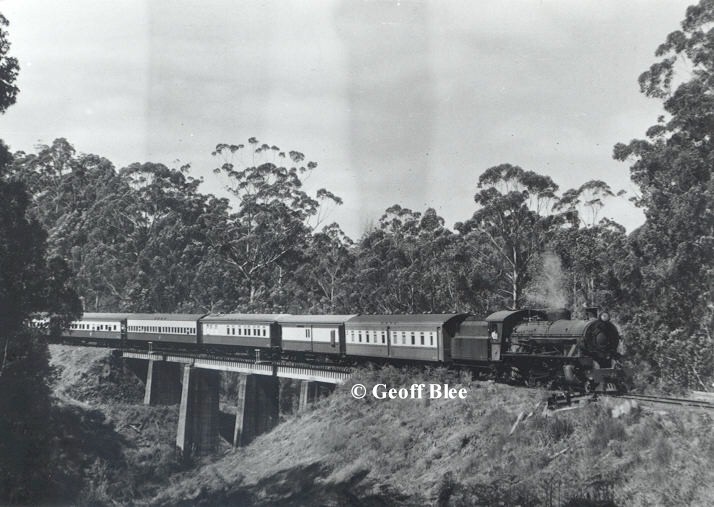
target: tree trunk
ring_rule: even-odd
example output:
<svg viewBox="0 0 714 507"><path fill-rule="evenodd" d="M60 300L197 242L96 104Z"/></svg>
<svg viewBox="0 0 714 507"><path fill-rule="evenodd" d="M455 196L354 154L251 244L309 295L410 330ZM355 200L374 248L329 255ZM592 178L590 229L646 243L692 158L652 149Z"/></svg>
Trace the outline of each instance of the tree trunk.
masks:
<svg viewBox="0 0 714 507"><path fill-rule="evenodd" d="M517 265L518 265L517 252L515 247L516 246L512 247L513 257L513 266L512 289L512 308L515 310L519 308L520 291L519 288L519 277Z"/></svg>

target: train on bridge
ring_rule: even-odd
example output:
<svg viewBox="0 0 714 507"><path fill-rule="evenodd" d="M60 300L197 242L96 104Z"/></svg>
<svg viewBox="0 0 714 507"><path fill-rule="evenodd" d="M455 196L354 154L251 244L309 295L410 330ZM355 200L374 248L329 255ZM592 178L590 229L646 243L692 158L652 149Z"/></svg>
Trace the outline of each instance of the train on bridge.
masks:
<svg viewBox="0 0 714 507"><path fill-rule="evenodd" d="M341 364L355 364L366 361L397 364L425 364L467 368L479 374L502 380L585 392L622 390L624 375L618 363L620 334L606 312L592 313L589 319L573 320L567 310L543 310L523 309L496 312L483 319L465 313L402 315L303 315L281 314L143 314L87 313L59 333L58 340L64 343L97 345L115 348L174 352L188 350L194 353L239 355L259 360L289 360ZM37 317L33 322L40 327L49 328L46 318Z"/></svg>

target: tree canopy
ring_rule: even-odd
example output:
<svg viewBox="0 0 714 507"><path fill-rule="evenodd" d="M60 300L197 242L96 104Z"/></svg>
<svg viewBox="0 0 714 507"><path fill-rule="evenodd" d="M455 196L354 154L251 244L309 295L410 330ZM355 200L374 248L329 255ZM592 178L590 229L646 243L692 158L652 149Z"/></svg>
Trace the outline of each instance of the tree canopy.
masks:
<svg viewBox="0 0 714 507"><path fill-rule="evenodd" d="M0 114L4 113L8 108L15 103L19 89L16 84L16 79L19 72L19 65L16 58L8 55L10 48L10 44L7 31L5 29L9 24L7 19L0 13Z"/></svg>
<svg viewBox="0 0 714 507"><path fill-rule="evenodd" d="M632 305L631 333L634 351L652 361L659 375L670 376L680 383L701 384L700 376L711 375L714 352L711 335L714 322L714 208L714 185L712 178L714 157L714 0L704 0L688 8L680 30L670 33L656 51L657 61L639 77L641 90L646 96L661 100L665 112L646 133L646 138L615 145L614 158L631 162L631 177L641 190L634 202L644 210L647 222L630 237L629 257L623 267L623 277L637 282L628 289L625 300Z"/></svg>

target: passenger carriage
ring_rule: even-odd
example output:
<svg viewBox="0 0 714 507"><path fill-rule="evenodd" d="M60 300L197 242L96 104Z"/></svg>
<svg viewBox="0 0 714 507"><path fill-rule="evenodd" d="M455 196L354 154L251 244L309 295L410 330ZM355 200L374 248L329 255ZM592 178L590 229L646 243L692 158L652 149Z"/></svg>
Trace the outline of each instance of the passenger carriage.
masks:
<svg viewBox="0 0 714 507"><path fill-rule="evenodd" d="M346 323L346 354L356 356L439 362L450 362L451 341L460 324L469 314L424 314L422 315L362 315L354 318Z"/></svg>
<svg viewBox="0 0 714 507"><path fill-rule="evenodd" d="M121 347L122 336L126 329L126 323L128 314L116 313L84 313L80 320L72 321L67 329L63 330L61 335L63 340L72 342L76 341L88 343L106 343Z"/></svg>
<svg viewBox="0 0 714 507"><path fill-rule="evenodd" d="M200 343L199 334L199 320L206 314L129 314L127 318L127 323L126 337L129 344L139 344L145 346L148 342L159 343L168 343L194 345Z"/></svg>
<svg viewBox="0 0 714 507"><path fill-rule="evenodd" d="M280 346L281 329L277 321L283 314L211 314L202 318L200 322L202 330L202 343L208 346L233 347L252 349L268 349Z"/></svg>
<svg viewBox="0 0 714 507"><path fill-rule="evenodd" d="M280 317L279 321L282 332L282 351L332 355L343 355L345 351L345 324L356 315L286 315Z"/></svg>

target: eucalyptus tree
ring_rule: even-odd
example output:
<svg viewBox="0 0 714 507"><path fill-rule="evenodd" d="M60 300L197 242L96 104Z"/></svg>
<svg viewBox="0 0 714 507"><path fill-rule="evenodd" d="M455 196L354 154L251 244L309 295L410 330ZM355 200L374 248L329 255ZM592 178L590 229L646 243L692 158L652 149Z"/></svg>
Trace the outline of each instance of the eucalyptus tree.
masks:
<svg viewBox="0 0 714 507"><path fill-rule="evenodd" d="M443 219L431 207L422 213L394 204L387 209L380 219L377 227L363 236L358 245L353 296L354 306L360 311L386 313L401 312L411 313L434 312L470 311L481 314L489 308L490 279L493 275L485 264L479 244L465 241L463 237L447 228Z"/></svg>
<svg viewBox="0 0 714 507"><path fill-rule="evenodd" d="M221 207L211 210L211 204L221 204L210 196L199 192L200 180L190 176L189 167L171 168L159 163L135 163L121 170L120 175L133 190L131 215L133 219L130 229L126 231L135 256L132 268L134 275L129 289L132 309L146 311L169 312L179 309L205 308L204 302L195 297L195 285L203 283L196 276L208 254L206 223L211 211L220 212Z"/></svg>
<svg viewBox="0 0 714 507"><path fill-rule="evenodd" d="M227 188L234 198L234 207L226 222L211 232L211 244L221 255L235 277L241 296L236 306L246 309L269 308L290 288L293 276L303 259L313 232L321 225L326 210L331 205L341 204L341 199L323 188L312 194L304 190L303 181L317 168L317 163L305 160L305 155L296 151L283 151L275 145L260 144L256 138L250 138L247 144L218 144L213 155L222 159L222 164L213 171L228 178Z"/></svg>
<svg viewBox="0 0 714 507"><path fill-rule="evenodd" d="M331 223L312 235L304 261L296 272L296 289L299 293L297 299L303 306L297 310L321 313L350 313L354 311L351 301L351 295L354 289L355 276L356 249L353 242L341 229L337 223Z"/></svg>
<svg viewBox="0 0 714 507"><path fill-rule="evenodd" d="M474 197L478 207L471 218L463 223L458 223L456 227L462 235L467 235L474 241L487 243L497 259L501 283L497 289L512 308L519 308L524 299L524 291L531 279L533 263L539 256L553 231L562 221L561 216L551 214L551 207L557 199L556 194L558 187L551 178L510 164L502 164L488 169L479 177L478 190Z"/></svg>
<svg viewBox="0 0 714 507"><path fill-rule="evenodd" d="M0 504L22 504L54 503L50 454L52 427L46 423L51 416L52 402L49 390L50 371L47 346L44 336L30 328L29 321L33 312L48 312L53 333L81 313L79 301L71 286L70 273L63 259L47 256L46 234L38 220L29 213L32 202L24 183L12 176L11 166L13 158L4 143L0 139ZM13 104L18 91L15 81L19 67L16 60L8 55L9 45L6 32L7 20L0 13L0 114Z"/></svg>
<svg viewBox="0 0 714 507"><path fill-rule="evenodd" d="M15 103L17 95L19 91L16 81L19 71L19 66L17 58L9 55L10 45L7 32L5 29L9 24L7 19L0 13L0 114L4 113L8 108Z"/></svg>
<svg viewBox="0 0 714 507"><path fill-rule="evenodd" d="M670 33L656 51L657 60L639 78L641 91L647 96L662 101L664 112L646 133L646 138L618 144L614 148L615 159L629 161L632 181L640 188L634 202L644 210L647 222L631 236L629 262L623 266L623 278L633 281L626 289L627 299L633 302L631 324L629 328L633 350L650 360L660 374L682 383L701 386L705 377L714 375L714 347L711 342L714 319L714 184L712 177L714 165L714 0L703 0L688 8L680 29Z"/></svg>
<svg viewBox="0 0 714 507"><path fill-rule="evenodd" d="M579 187L565 191L562 196L554 205L554 210L562 214L565 221L564 226L555 230L549 246L562 262L563 275L567 278L566 285L569 305L579 317L584 315L583 307L592 305L605 306L611 308L618 304L619 291L620 285L615 267L620 263L626 249L626 231L621 225L607 218L601 218L600 214L608 201L623 196L626 192L622 190L616 192L603 180L590 180Z"/></svg>

